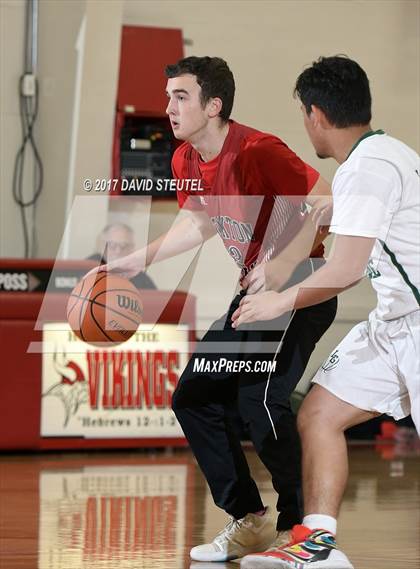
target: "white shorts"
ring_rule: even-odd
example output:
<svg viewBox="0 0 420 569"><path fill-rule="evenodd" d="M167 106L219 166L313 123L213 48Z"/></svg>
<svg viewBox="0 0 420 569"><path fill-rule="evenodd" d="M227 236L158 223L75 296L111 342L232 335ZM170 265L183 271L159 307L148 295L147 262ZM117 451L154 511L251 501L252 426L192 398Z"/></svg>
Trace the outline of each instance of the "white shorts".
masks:
<svg viewBox="0 0 420 569"><path fill-rule="evenodd" d="M360 409L389 415L398 420L410 414L420 434L420 309L396 320L385 321L376 319L374 311L369 317L369 321L356 325L335 349L313 378L313 382L320 385L342 400Z"/></svg>

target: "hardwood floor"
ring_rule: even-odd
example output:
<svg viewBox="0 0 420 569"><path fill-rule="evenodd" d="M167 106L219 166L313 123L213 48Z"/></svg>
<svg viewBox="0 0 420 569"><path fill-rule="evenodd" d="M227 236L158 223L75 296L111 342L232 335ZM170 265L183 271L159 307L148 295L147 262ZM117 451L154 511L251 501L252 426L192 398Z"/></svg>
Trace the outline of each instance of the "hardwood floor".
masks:
<svg viewBox="0 0 420 569"><path fill-rule="evenodd" d="M207 569L210 565L190 562L188 553L191 546L211 540L227 521L226 514L215 507L201 474L190 452L186 450L161 452L107 452L36 454L4 454L0 456L0 541L1 569L191 569ZM415 444L411 446L350 446L350 477L339 522L339 544L358 569L418 569L420 561L420 448ZM269 475L251 449L247 449L247 457L265 503L275 508L275 498ZM238 563L210 564L215 569L238 568Z"/></svg>

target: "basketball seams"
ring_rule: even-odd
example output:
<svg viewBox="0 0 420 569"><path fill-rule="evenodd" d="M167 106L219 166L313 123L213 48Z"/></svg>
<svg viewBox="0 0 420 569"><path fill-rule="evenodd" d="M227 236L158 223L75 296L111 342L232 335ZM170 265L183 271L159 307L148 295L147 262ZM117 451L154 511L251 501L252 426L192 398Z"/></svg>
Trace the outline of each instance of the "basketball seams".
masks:
<svg viewBox="0 0 420 569"><path fill-rule="evenodd" d="M114 292L118 291L123 292L130 292L129 289L108 289L104 291L102 291L96 295L96 296L89 300L92 303L96 304L109 310L129 320L137 326L139 325L138 321L135 320L129 316L124 313L119 311L104 304L96 300L100 295L109 293L110 292L114 291ZM143 312L143 310L142 309L141 312L141 316ZM140 308L140 304L139 302L139 306Z"/></svg>
<svg viewBox="0 0 420 569"><path fill-rule="evenodd" d="M110 311L117 315L122 317L125 318L138 327L139 324L140 323L129 316L100 302L94 301L90 301L92 305L93 304Z"/></svg>
<svg viewBox="0 0 420 569"><path fill-rule="evenodd" d="M84 306L85 304L88 300L85 298L82 300L82 304L79 311L79 330L82 340L85 341L85 338L83 333L82 326L85 314ZM82 316L83 314L83 318Z"/></svg>
<svg viewBox="0 0 420 569"><path fill-rule="evenodd" d="M127 340L137 329L141 321L143 310L141 298L136 288L127 279L115 278L113 274L104 273L92 283L91 279L82 279L69 296L67 318L73 330L82 341L93 344L99 342L121 343ZM129 296L119 306L119 293ZM117 326L110 326L110 330L106 329L110 318ZM101 302L101 295L111 294ZM120 337L123 333L129 336L125 338ZM107 288L112 283L114 288ZM110 311L108 319L106 310ZM130 311L130 307L136 309Z"/></svg>
<svg viewBox="0 0 420 569"><path fill-rule="evenodd" d="M81 337L83 341L87 341L85 338L82 327L86 312L85 306L86 302L90 302L89 296L88 296L97 284L98 283L105 278L106 278L106 273L104 273L104 274L101 278L97 279L95 277L95 280L93 284L85 297L82 297L82 304L80 308L79 315L79 329ZM83 286L81 291L82 292L83 290Z"/></svg>
<svg viewBox="0 0 420 569"><path fill-rule="evenodd" d="M80 297L81 296L77 296L82 294L85 283L85 280L82 279L79 284L81 284L81 288L77 295L72 292L70 296L70 298L76 297L78 300ZM67 318L69 318L73 310L77 305L77 299L69 311L68 309L67 316Z"/></svg>
<svg viewBox="0 0 420 569"><path fill-rule="evenodd" d="M82 309L84 308L84 304L86 301L86 296L82 301L82 305L79 311L79 330L82 340L85 341L85 339L82 328L82 320L84 319L85 311ZM82 292L83 291L84 281L82 281L83 283L82 288L80 292ZM83 314L83 319L82 317Z"/></svg>
<svg viewBox="0 0 420 569"><path fill-rule="evenodd" d="M76 300L73 305L68 311L67 313L67 317L69 317L74 308L77 306L78 302L78 300L85 300L86 298L87 297L77 295L72 293L73 294L70 294L69 300L72 298L76 298Z"/></svg>
<svg viewBox="0 0 420 569"><path fill-rule="evenodd" d="M91 287L89 291L89 294L95 286L105 278L107 278L108 274L109 273L104 272L104 273L100 278L96 279L95 279L94 283Z"/></svg>
<svg viewBox="0 0 420 569"><path fill-rule="evenodd" d="M108 306L105 304L97 301L96 298L101 295L113 291L121 291L132 292L125 289L110 289L108 290L102 291L99 293L92 299L85 297L72 294L71 297L75 297L82 302L81 313L83 309L83 305L87 302L91 304L95 304L101 307L113 312L118 315L126 318L138 326L138 322L126 314ZM142 315L143 311L139 305L139 307ZM68 317L71 315L69 310ZM76 306L77 302L73 305Z"/></svg>
<svg viewBox="0 0 420 569"><path fill-rule="evenodd" d="M121 330L117 328L115 329L107 329L108 332L114 334L118 334L117 339L112 337L108 336L104 329L100 327L98 320L100 320L99 314L95 316L95 306L97 311L99 309L105 313L106 315L106 311L110 309L105 305L98 303L91 303L91 315L96 324L100 329L111 341L120 343L126 341L127 338L121 338L119 334ZM124 326L123 330L130 332L133 330L130 328L125 328L127 322L124 322L124 320L129 320L128 327L131 323L131 320L127 317L123 315L118 313L118 316L121 316L117 323L121 326Z"/></svg>
<svg viewBox="0 0 420 569"><path fill-rule="evenodd" d="M77 305L77 300L76 300L73 305L67 312L67 318L69 318L73 310ZM70 298L77 297L75 298L79 298L75 295L70 295Z"/></svg>
<svg viewBox="0 0 420 569"><path fill-rule="evenodd" d="M97 327L101 332L109 341L114 343L115 341L114 339L107 335L107 334L102 328L96 318L93 312L93 304L90 300L90 312L91 316Z"/></svg>
<svg viewBox="0 0 420 569"><path fill-rule="evenodd" d="M76 300L72 307L67 311L67 318L70 316L73 310L77 305L77 301L81 299L86 299L89 295L89 294L97 284L107 276L107 273L104 273L99 279L95 280L94 284L93 284L88 292L83 297L82 295L84 287L86 283L86 279L82 279L78 285L82 285L80 290L77 294L72 291L71 295L70 293L70 298L76 298Z"/></svg>

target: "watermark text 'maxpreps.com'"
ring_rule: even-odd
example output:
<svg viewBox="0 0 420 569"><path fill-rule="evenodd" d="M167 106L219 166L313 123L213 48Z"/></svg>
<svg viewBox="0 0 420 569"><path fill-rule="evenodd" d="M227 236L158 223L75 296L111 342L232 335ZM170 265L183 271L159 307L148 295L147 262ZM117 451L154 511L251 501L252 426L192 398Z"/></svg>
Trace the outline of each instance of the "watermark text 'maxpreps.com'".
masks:
<svg viewBox="0 0 420 569"><path fill-rule="evenodd" d="M203 357L194 359L193 367L194 373L234 373L238 372L253 373L257 373L266 372L271 373L275 372L277 361L257 360L237 360L233 361L222 357L216 360L211 360Z"/></svg>

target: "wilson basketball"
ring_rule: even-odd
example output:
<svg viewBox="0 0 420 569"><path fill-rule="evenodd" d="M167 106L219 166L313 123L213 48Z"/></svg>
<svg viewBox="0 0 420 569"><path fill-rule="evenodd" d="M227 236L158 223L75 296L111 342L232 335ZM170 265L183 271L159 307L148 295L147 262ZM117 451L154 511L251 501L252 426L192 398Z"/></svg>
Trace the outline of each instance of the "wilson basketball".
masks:
<svg viewBox="0 0 420 569"><path fill-rule="evenodd" d="M67 320L74 333L82 340L89 343L121 343L129 339L136 331L141 321L143 310L141 299L137 289L129 280L111 273L100 272L94 275L90 275L82 279L71 292L67 307Z"/></svg>

